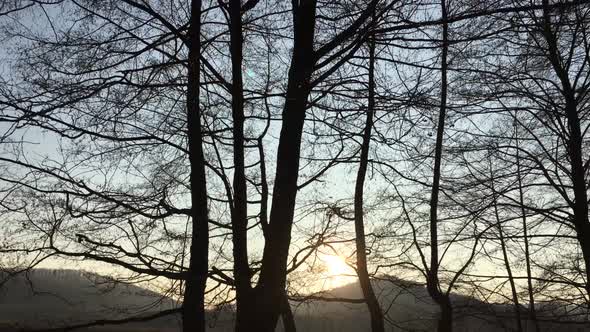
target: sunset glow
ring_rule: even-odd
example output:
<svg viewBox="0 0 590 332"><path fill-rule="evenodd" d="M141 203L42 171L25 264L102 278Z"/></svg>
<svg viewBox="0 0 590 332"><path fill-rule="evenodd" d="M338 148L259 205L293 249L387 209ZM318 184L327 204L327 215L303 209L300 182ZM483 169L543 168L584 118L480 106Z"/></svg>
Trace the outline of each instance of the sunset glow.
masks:
<svg viewBox="0 0 590 332"><path fill-rule="evenodd" d="M331 288L341 286L348 283L354 282L356 279L356 274L354 270L347 263L345 258L339 255L333 255L325 254L320 256L321 261L325 264L326 271L325 273Z"/></svg>

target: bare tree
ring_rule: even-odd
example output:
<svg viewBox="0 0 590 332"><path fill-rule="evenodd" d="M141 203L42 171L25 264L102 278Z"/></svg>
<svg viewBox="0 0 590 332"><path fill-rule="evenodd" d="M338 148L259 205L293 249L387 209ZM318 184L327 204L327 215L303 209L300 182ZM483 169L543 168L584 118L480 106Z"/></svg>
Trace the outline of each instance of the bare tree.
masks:
<svg viewBox="0 0 590 332"><path fill-rule="evenodd" d="M355 187L354 204L355 238L357 260L356 265L357 273L363 294L368 306L371 319L371 327L374 332L385 330L382 311L380 305L372 287L367 266L367 251L365 239L363 203L364 184L367 170L372 127L375 110L375 37L373 33L368 44L369 51L368 60L368 94L367 115L362 140L359 165ZM375 23L375 16L373 13L373 26Z"/></svg>

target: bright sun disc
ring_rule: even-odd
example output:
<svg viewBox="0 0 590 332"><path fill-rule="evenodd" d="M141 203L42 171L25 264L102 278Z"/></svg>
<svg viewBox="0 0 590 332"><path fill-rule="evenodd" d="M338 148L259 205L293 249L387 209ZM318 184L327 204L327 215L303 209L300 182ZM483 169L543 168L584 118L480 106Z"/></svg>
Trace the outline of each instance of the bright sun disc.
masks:
<svg viewBox="0 0 590 332"><path fill-rule="evenodd" d="M352 270L347 264L344 258L340 256L336 255L325 255L321 258L325 265L326 265L327 271L330 277L343 277L347 275L351 274Z"/></svg>

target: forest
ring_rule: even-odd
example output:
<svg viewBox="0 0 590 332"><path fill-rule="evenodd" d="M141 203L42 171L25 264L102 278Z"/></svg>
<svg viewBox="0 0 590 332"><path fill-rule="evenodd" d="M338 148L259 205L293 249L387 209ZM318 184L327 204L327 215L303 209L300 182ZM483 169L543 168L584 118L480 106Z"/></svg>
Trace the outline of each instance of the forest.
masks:
<svg viewBox="0 0 590 332"><path fill-rule="evenodd" d="M241 332L308 331L454 331L590 331L590 0L0 0L0 331L230 331Z"/></svg>

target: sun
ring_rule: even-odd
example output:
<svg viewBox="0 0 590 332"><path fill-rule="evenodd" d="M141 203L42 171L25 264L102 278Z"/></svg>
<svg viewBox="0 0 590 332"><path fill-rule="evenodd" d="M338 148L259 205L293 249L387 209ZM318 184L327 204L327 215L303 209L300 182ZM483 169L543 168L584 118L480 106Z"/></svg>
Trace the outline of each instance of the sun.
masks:
<svg viewBox="0 0 590 332"><path fill-rule="evenodd" d="M326 269L325 273L329 283L331 287L337 287L351 282L355 280L355 273L354 269L350 267L347 263L345 258L339 255L321 254L320 259L324 264Z"/></svg>
<svg viewBox="0 0 590 332"><path fill-rule="evenodd" d="M338 276L350 273L351 268L347 265L346 261L343 257L336 255L325 255L320 259L322 259L327 268L328 274L332 276Z"/></svg>

